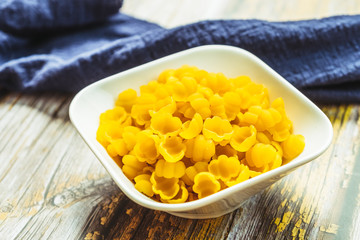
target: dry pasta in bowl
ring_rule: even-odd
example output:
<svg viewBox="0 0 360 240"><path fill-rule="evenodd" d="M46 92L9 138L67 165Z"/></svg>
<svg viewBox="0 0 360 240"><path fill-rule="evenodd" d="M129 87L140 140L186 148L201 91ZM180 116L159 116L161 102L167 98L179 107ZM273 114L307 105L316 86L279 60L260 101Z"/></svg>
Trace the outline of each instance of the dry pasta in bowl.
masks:
<svg viewBox="0 0 360 240"><path fill-rule="evenodd" d="M152 199L165 203L182 203L205 197L279 167L297 157L305 147L304 136L293 133L292 121L286 116L284 100L280 97L270 102L268 90L264 85L255 83L247 75L228 79L223 73L214 73L186 65L176 69L169 69L162 72L157 79L141 86L139 93L132 88L119 93L115 103L115 107L100 114L100 124L97 131L96 138L122 170L126 177L134 183L136 189Z"/></svg>

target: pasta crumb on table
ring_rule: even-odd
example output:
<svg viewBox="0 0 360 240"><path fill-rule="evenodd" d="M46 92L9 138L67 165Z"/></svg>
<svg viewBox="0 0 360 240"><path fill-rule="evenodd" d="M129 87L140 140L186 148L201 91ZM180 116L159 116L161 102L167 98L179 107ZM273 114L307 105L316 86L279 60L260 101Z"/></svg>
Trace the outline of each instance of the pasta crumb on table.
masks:
<svg viewBox="0 0 360 240"><path fill-rule="evenodd" d="M278 98L271 102L267 88L263 85L255 83L247 75L229 79L223 73L211 73L193 66L185 65L177 69L168 69L159 74L158 79L140 87L140 95L133 88L121 92L115 102L115 107L101 114L97 137L98 142L103 145L122 170L126 177L133 181L136 189L151 198L166 203L181 203L202 198L281 166L299 155L305 147L305 139L301 134L294 135L292 122L286 115L283 98Z"/></svg>

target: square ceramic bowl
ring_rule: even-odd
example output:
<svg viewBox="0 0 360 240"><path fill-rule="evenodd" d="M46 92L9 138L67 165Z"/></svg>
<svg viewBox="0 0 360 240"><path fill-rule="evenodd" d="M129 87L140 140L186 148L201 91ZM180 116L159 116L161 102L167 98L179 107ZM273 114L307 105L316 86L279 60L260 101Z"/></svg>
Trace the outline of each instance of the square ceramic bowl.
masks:
<svg viewBox="0 0 360 240"><path fill-rule="evenodd" d="M148 63L106 78L90 85L79 92L72 101L69 112L71 121L87 144L123 192L132 200L140 205L151 209L163 211L181 217L198 219L218 217L237 209L244 201L301 166L316 158L326 150L331 143L333 132L331 123L321 110L283 78L258 58L247 51L234 47L218 45L208 45L186 50ZM113 108L115 99L120 92L129 88L137 89L149 81L156 79L161 71L171 68L178 68L185 65L193 65L210 72L222 72L228 77L235 77L241 75L247 75L255 82L264 84L268 89L271 100L281 96L284 100L286 111L294 126L294 133L301 134L305 137L305 149L297 158L285 165L209 196L192 202L173 204L162 203L152 200L136 190L133 183L127 179L118 166L107 153L103 146L96 141L96 132L99 125L99 115L106 110Z"/></svg>

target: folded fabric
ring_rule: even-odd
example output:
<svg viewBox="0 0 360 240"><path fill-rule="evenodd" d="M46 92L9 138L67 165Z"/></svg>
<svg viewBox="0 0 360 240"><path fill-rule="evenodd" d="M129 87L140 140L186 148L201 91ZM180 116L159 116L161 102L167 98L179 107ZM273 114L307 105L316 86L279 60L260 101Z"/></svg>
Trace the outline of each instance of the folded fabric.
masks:
<svg viewBox="0 0 360 240"><path fill-rule="evenodd" d="M104 20L110 15L117 13L122 4L122 0L108 0L104 1L100 0L63 0L59 1L55 0L1 0L0 5L0 29L23 36L32 36L45 31L50 32L58 31L63 28L80 26Z"/></svg>
<svg viewBox="0 0 360 240"><path fill-rule="evenodd" d="M119 13L100 21L89 23L75 18L61 26L55 21L45 27L41 22L38 29L35 21L31 21L30 28L38 30L24 35L18 33L24 26L17 28L18 24L5 28L0 24L0 53L0 86L9 90L24 91L60 91L75 92L89 84L108 76L147 62L185 49L208 44L223 44L243 48L255 54L306 95L316 102L333 103L360 102L360 15L348 16L337 16L321 19L285 22L272 22L257 20L226 20L204 21L169 29ZM45 8L56 2L48 0ZM0 3L0 21L5 21L1 15L2 11ZM108 2L98 0L92 2ZM33 17L29 13L26 17ZM71 6L70 1L65 2Z"/></svg>

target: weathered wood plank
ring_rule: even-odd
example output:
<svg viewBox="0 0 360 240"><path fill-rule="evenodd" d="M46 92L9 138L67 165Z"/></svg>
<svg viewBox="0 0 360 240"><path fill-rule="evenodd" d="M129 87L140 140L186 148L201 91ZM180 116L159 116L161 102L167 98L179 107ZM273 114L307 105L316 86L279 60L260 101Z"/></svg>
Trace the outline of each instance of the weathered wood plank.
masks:
<svg viewBox="0 0 360 240"><path fill-rule="evenodd" d="M14 126L11 124L12 129L9 134L13 135L3 146L5 146L0 153L0 158L5 167L1 168L1 178L0 187L3 191L0 192L1 206L1 220L7 220L15 217L30 216L36 211L36 207L41 203L43 197L40 189L43 189L43 184L35 177L42 178L41 170L47 172L51 171L50 165L57 162L48 161L47 164L42 164L48 155L47 150L51 147L53 142L57 139L57 135L61 135L63 131L57 132L59 122L46 115L38 114L39 111L46 111L52 108L55 112L57 109L54 105L61 106L61 101L49 98L47 102L39 100L43 103L40 108L32 108L31 104L37 102L35 97L27 97L34 100L27 102L31 105L17 105L21 108L26 108L26 111L20 111L14 106L10 111L16 111L17 118L13 118ZM48 141L40 141L44 135L49 135ZM15 123L19 120L21 121L25 119L27 122L24 127L22 123ZM7 231L17 231L19 228L6 228ZM4 222L0 222L0 229L3 230ZM60 126L64 122L60 121ZM0 122L3 123L3 117Z"/></svg>
<svg viewBox="0 0 360 240"><path fill-rule="evenodd" d="M67 208L76 204L80 201L85 201L80 204L90 212L91 208L98 203L87 202L87 198L91 197L99 198L110 190L107 186L103 192L99 190L103 184L108 185L113 189L119 191L110 178L106 174L104 170L74 130L67 117L68 104L63 106L65 110L57 111L56 115L61 116L62 114L63 119L58 121L52 120L46 128L37 131L41 131L41 138L47 138L48 142L40 141L35 142L30 151L26 152L27 157L21 157L15 163L8 175L4 180L5 181L12 176L23 166L27 166L26 173L28 174L20 178L26 182L18 182L16 189L18 189L12 197L19 200L14 205L22 207L13 209L10 217L16 214L26 214L18 211L26 211L31 212L31 217L24 227L24 229L18 228L12 230L21 230L20 236L33 232L44 223L40 220L44 217L43 212L53 212L51 207L60 208ZM62 221L59 217L56 226L56 231L69 231L69 227L67 223ZM68 214L67 209L62 209L59 214ZM81 218L80 227L84 224L87 218ZM77 226L77 231L81 232L82 228ZM99 182L94 186L93 181ZM75 234L74 228L70 233ZM77 157L82 160L78 161ZM23 163L28 160L27 164Z"/></svg>
<svg viewBox="0 0 360 240"><path fill-rule="evenodd" d="M185 239L186 235L190 228L193 221L188 219L178 218L169 214L157 211L153 211L151 210L145 215L141 223L136 231L133 235L134 239Z"/></svg>

